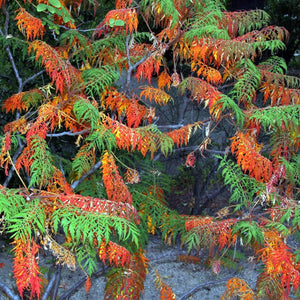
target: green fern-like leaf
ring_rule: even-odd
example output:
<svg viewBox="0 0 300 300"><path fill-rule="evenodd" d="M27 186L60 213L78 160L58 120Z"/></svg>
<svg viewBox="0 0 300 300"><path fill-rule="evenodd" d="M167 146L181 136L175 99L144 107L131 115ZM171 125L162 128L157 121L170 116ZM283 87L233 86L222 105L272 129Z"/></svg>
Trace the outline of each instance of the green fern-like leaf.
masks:
<svg viewBox="0 0 300 300"><path fill-rule="evenodd" d="M222 94L220 99L219 101L215 103L215 107L218 107L218 110L221 103L222 105L222 110L223 112L227 109L231 111L235 117L238 125L243 126L245 117L242 111L236 102L229 97L229 96Z"/></svg>
<svg viewBox="0 0 300 300"><path fill-rule="evenodd" d="M163 16L170 17L172 18L171 26L176 26L179 20L179 13L176 8L174 2L175 1L167 0L144 0L141 2L141 6L144 10L148 5L159 5L159 7Z"/></svg>
<svg viewBox="0 0 300 300"><path fill-rule="evenodd" d="M262 232L255 221L246 221L242 220L242 221L237 222L234 226L232 230L232 234L239 233L239 234L242 239L244 244L246 245L254 243L262 244L264 240L264 237Z"/></svg>
<svg viewBox="0 0 300 300"><path fill-rule="evenodd" d="M108 150L110 153L116 146L116 141L115 137L110 130L107 129L103 126L98 126L95 131L92 132L86 139L86 141L90 144L89 148L94 148L98 149L101 154L104 150Z"/></svg>
<svg viewBox="0 0 300 300"><path fill-rule="evenodd" d="M284 74L287 70L287 65L285 61L282 57L274 56L272 56L265 61L259 64L259 67L266 69L270 72L278 73L280 74Z"/></svg>
<svg viewBox="0 0 300 300"><path fill-rule="evenodd" d="M84 244L84 245L77 248L76 255L78 264L86 271L89 276L91 276L97 269L97 264L98 254L96 249L88 244Z"/></svg>
<svg viewBox="0 0 300 300"><path fill-rule="evenodd" d="M119 79L119 75L112 66L105 66L101 68L94 68L82 71L82 77L84 81L84 86L88 95L94 98L99 97L100 97L102 92L108 87L112 86L114 82L115 82Z"/></svg>
<svg viewBox="0 0 300 300"><path fill-rule="evenodd" d="M121 241L131 240L138 247L140 234L136 224L116 215L109 215L104 213L88 212L83 212L73 206L68 207L64 207L55 211L52 216L54 230L57 230L59 224L61 225L66 235L71 237L73 242L77 245L88 243L91 247L95 246L95 236L97 240L97 245L99 248L102 240L109 241L114 237Z"/></svg>
<svg viewBox="0 0 300 300"><path fill-rule="evenodd" d="M101 121L100 116L98 109L94 106L93 106L89 100L82 98L79 99L79 100L75 102L73 109L77 120L83 123L87 123L90 124L92 130L96 129L99 122Z"/></svg>
<svg viewBox="0 0 300 300"><path fill-rule="evenodd" d="M247 11L227 12L225 13L228 19L230 19L234 26L237 26L236 33L237 34L242 35L253 30L257 30L262 28L264 26L269 24L270 20L270 16L265 11L261 10L249 10L251 11Z"/></svg>
<svg viewBox="0 0 300 300"><path fill-rule="evenodd" d="M286 176L293 186L300 186L300 167L299 169L300 161L300 154L299 154L292 157L291 161L288 161L283 158L281 158L281 161L282 163L285 167Z"/></svg>
<svg viewBox="0 0 300 300"><path fill-rule="evenodd" d="M49 182L49 181L53 176L54 172L54 168L52 163L51 156L48 145L47 145L46 141L39 136L35 135L30 142L31 149L34 149L31 159L33 161L29 171L31 176L29 186L35 186L39 187L46 186Z"/></svg>
<svg viewBox="0 0 300 300"><path fill-rule="evenodd" d="M105 188L102 183L102 177L100 176L100 172L95 172L85 180L80 183L75 189L74 191L76 194L80 194L83 196L88 196L97 198L102 199L106 199L107 197Z"/></svg>
<svg viewBox="0 0 300 300"><path fill-rule="evenodd" d="M15 239L20 239L25 240L32 236L33 231L37 237L38 235L37 230L39 230L39 234L45 234L45 213L43 207L39 203L39 199L36 198L27 203L23 206L21 211L12 215L7 221L8 225L7 230Z"/></svg>
<svg viewBox="0 0 300 300"><path fill-rule="evenodd" d="M211 2L211 5L208 5L208 7L197 14L194 18L190 20L190 24L191 28L184 35L185 39L191 42L195 38L199 39L202 38L211 38L229 40L230 38L226 29L227 28L220 28L220 22L224 17L224 16L220 9L216 7L214 2Z"/></svg>
<svg viewBox="0 0 300 300"><path fill-rule="evenodd" d="M296 128L298 128L300 124L300 118L299 120L300 112L300 105L285 105L287 106L266 107L263 109L257 109L253 110L249 120L259 120L259 123L264 127L262 128L267 129L271 127L275 127L280 128L282 123L287 127L293 126L292 127L296 133Z"/></svg>
<svg viewBox="0 0 300 300"><path fill-rule="evenodd" d="M246 70L245 71L234 86L234 87L230 93L230 94L236 101L244 103L244 102L251 103L256 96L256 92L260 84L261 76L260 72L259 71L252 62L248 59L249 60L242 60L241 63L242 68Z"/></svg>
<svg viewBox="0 0 300 300"><path fill-rule="evenodd" d="M248 207L249 203L253 202L255 196L258 192L263 190L263 186L254 179L249 177L243 173L239 166L232 161L224 157L216 156L220 161L219 169L222 169L222 177L223 175L225 185L229 185L231 194L229 201L237 203L235 210L236 211L240 209L244 206Z"/></svg>
<svg viewBox="0 0 300 300"><path fill-rule="evenodd" d="M95 152L93 148L89 149L87 148L90 148L88 144L84 144L81 148L77 153L77 154L72 163L72 171L73 177L77 179L81 177L84 173L86 173L91 170L95 163Z"/></svg>

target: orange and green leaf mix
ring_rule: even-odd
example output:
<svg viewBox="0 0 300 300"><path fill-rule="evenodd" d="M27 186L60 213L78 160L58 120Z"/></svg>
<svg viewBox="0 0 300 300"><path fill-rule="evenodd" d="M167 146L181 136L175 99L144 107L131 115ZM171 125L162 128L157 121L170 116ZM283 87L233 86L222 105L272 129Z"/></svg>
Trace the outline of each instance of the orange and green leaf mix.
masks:
<svg viewBox="0 0 300 300"><path fill-rule="evenodd" d="M29 89L25 84L20 91L3 101L3 113L16 114L17 118L5 124L1 141L0 163L7 177L14 173L19 184L0 186L0 214L4 216L8 231L14 240L14 274L20 296L29 288L31 298L41 296L41 277L37 257L40 244L50 249L60 264L75 268L77 264L87 272L86 290L89 290L96 257L111 267L106 286L105 299L140 299L148 266L143 249L147 234L160 232L164 240L170 242L180 235L182 246L189 250L207 248L215 272L219 273L223 255L240 240L242 244L251 245L255 255L264 265L264 271L258 276L256 294L281 299L300 290L300 253L287 246L287 237L299 233L300 222L299 189L300 101L300 79L284 74L285 62L274 54L284 49L288 36L286 29L275 26L268 26L269 16L262 10L227 12L221 1L119 0L99 19L102 1L26 0L18 2L13 22L22 34L18 38L28 58L46 72L45 76ZM229 122L233 132L227 144L232 156L225 150L223 156L218 156L225 184L229 185L234 212L218 213L216 217L180 215L167 207L159 171L152 168L150 162L145 169L139 159L152 160L161 153L167 157L177 148L191 147L185 163L186 168L194 167L199 156L210 150L211 134L224 120ZM208 119L187 123L183 119L169 126L160 126L159 106L172 105L174 94L181 101L207 111ZM241 279L232 277L222 298L255 299L254 291ZM174 291L156 274L156 285L161 293L161 299L175 299ZM81 19L93 14L98 23L91 35L90 28L81 29ZM60 226L67 240L62 246L54 240ZM133 81L147 81L148 85L132 90L129 83ZM6 1L0 1L3 13L11 8ZM259 215L254 213L256 206L263 207L265 211ZM118 79L125 72L126 82L120 86ZM225 85L231 88L226 96L222 91ZM180 66L187 66L189 71L181 72ZM192 145L194 136L198 136L197 145ZM266 51L272 56L263 61ZM238 218L236 212L248 211ZM61 138L60 146L52 141ZM262 102L256 99L262 94ZM149 182L145 178L156 178Z"/></svg>

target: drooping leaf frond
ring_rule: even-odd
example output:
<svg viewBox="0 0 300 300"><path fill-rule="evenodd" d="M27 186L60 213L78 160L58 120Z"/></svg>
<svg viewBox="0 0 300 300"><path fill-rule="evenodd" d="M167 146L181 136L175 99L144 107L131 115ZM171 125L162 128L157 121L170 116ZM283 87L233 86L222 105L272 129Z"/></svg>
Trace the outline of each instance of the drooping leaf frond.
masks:
<svg viewBox="0 0 300 300"><path fill-rule="evenodd" d="M214 247L218 246L221 251L225 246L229 246L235 242L237 235L232 233L232 228L237 221L237 219L230 219L219 221L215 221L210 217L191 217L186 220L185 225L186 232L182 236L182 244L186 245L189 252L193 249L199 249L204 246L208 248Z"/></svg>
<svg viewBox="0 0 300 300"><path fill-rule="evenodd" d="M112 155L106 151L102 158L102 166L103 182L106 189L107 195L110 200L118 202L123 202L131 204L132 202L132 196L119 173L118 168Z"/></svg>
<svg viewBox="0 0 300 300"><path fill-rule="evenodd" d="M245 69L245 71L235 84L233 88L230 92L231 97L240 103L242 103L248 108L252 107L256 99L256 92L259 86L260 86L261 76L260 72L258 70L253 63L249 60L242 60L241 63Z"/></svg>
<svg viewBox="0 0 300 300"><path fill-rule="evenodd" d="M147 267L147 260L143 254L144 253L135 253L132 257L128 266L124 266L123 268L112 268L107 275L107 281L105 289L105 294L104 299L134 299L139 299L144 289L144 282L146 277Z"/></svg>
<svg viewBox="0 0 300 300"><path fill-rule="evenodd" d="M114 31L118 31L122 30L123 26L125 29L125 33L127 34L128 33L132 35L133 31L137 31L138 21L138 19L136 11L134 8L121 8L123 9L110 10L106 15L104 21L107 25L113 27ZM121 26L118 26L118 21L120 20L122 21Z"/></svg>
<svg viewBox="0 0 300 300"><path fill-rule="evenodd" d="M261 90L264 94L264 100L265 104L268 99L272 100L271 101L271 106L289 105L293 104L295 105L300 104L300 94L299 89L294 89L286 88L283 86L271 83L265 82L263 82L260 87Z"/></svg>
<svg viewBox="0 0 300 300"><path fill-rule="evenodd" d="M254 178L249 178L249 176L243 173L239 166L232 161L223 157L217 156L220 160L219 169L222 169L222 175L224 179L224 184L229 186L231 194L229 201L230 203L234 203L237 205L235 210L238 210L245 206L249 205L249 203L253 202L256 195L263 188L257 182Z"/></svg>
<svg viewBox="0 0 300 300"><path fill-rule="evenodd" d="M82 211L75 206L69 205L70 206L63 207L53 212L52 217L54 229L56 233L59 225L61 225L66 235L71 238L72 243L79 246L82 242L88 244L93 247L100 247L103 240L108 241L114 237L121 241L130 241L138 247L139 243L138 239L140 234L136 224L121 217L114 215L109 215L106 213L92 211L88 212Z"/></svg>
<svg viewBox="0 0 300 300"><path fill-rule="evenodd" d="M148 110L145 106L140 104L136 96L132 96L132 98L126 97L124 93L119 92L113 88L112 88L102 94L103 98L102 103L106 108L111 110L113 113L117 112L118 120L123 120L125 116L128 126L136 128L140 125L142 120L146 119L148 114Z"/></svg>
<svg viewBox="0 0 300 300"><path fill-rule="evenodd" d="M192 20L190 20L191 24L191 28L185 33L184 38L191 42L195 39L200 39L204 37L206 38L210 38L228 40L229 36L226 28L219 27L221 22L222 24L222 19L224 19L224 15L220 10L215 7L211 7L211 5L197 14L195 16Z"/></svg>
<svg viewBox="0 0 300 300"><path fill-rule="evenodd" d="M45 68L47 73L50 77L52 79L52 83L56 83L56 90L62 94L65 87L70 87L71 83L71 78L74 77L74 70L71 65L67 60L62 57L60 53L45 42L36 40L31 42L29 48L29 52L34 51L36 58L37 62L41 56L41 63Z"/></svg>
<svg viewBox="0 0 300 300"><path fill-rule="evenodd" d="M270 20L270 17L265 11L261 10L248 10L246 11L228 12L224 12L225 15L227 19L228 25L228 31L231 38L233 38L237 36L238 35L242 35L252 30L256 30L260 29L264 26L269 24Z"/></svg>
<svg viewBox="0 0 300 300"><path fill-rule="evenodd" d="M110 153L116 146L116 141L115 137L110 130L109 130L103 126L98 126L90 135L86 137L86 140L89 144L89 148L93 148L98 149L100 153L105 152L103 151L108 150Z"/></svg>
<svg viewBox="0 0 300 300"><path fill-rule="evenodd" d="M287 71L287 66L285 61L282 57L274 56L270 56L266 61L262 62L258 65L259 68L264 70L270 72L276 73L283 74Z"/></svg>
<svg viewBox="0 0 300 300"><path fill-rule="evenodd" d="M92 212L106 214L123 218L129 221L132 221L138 224L139 222L139 218L138 214L136 210L130 203L104 199L94 198L88 196L84 197L81 195L69 194L71 195L59 194L59 200L65 205L73 205L78 208L84 211L88 212Z"/></svg>
<svg viewBox="0 0 300 300"><path fill-rule="evenodd" d="M89 172L95 164L96 159L95 154L95 148L91 148L89 144L84 144L77 153L72 163L72 178L76 179L76 180L80 178L83 174Z"/></svg>
<svg viewBox="0 0 300 300"><path fill-rule="evenodd" d="M141 8L146 9L145 14L148 19L150 18L152 11L154 16L156 25L160 25L165 26L169 26L173 27L177 25L179 20L179 13L177 9L176 8L174 1L166 0L145 0L141 1Z"/></svg>
<svg viewBox="0 0 300 300"><path fill-rule="evenodd" d="M272 174L273 167L272 162L265 157L260 154L262 146L257 143L254 137L249 134L250 133L245 134L238 132L232 139L231 150L233 154L235 154L237 160L237 164L241 167L243 171L248 172L250 176L255 178L258 181L267 182L270 178Z"/></svg>
<svg viewBox="0 0 300 300"><path fill-rule="evenodd" d="M14 112L15 110L19 110L20 112L25 111L26 111L32 106L34 107L41 103L42 98L43 100L43 95L41 91L37 89L33 89L35 90L32 90L15 94L3 102L3 109L5 109L7 113L8 111Z"/></svg>
<svg viewBox="0 0 300 300"><path fill-rule="evenodd" d="M83 98L79 98L75 103L73 109L76 117L78 121L84 124L86 123L89 124L92 130L95 130L101 120L101 117L99 112L97 108L87 99Z"/></svg>
<svg viewBox="0 0 300 300"><path fill-rule="evenodd" d="M107 88L111 86L114 82L118 80L119 76L119 75L112 66L104 66L101 68L96 68L84 70L82 73L82 77L84 81L84 86L88 95L94 98L101 97L101 93Z"/></svg>
<svg viewBox="0 0 300 300"><path fill-rule="evenodd" d="M259 124L265 129L272 127L282 128L282 124L284 124L286 128L290 128L296 133L300 124L299 118L300 114L300 104L298 105L289 105L277 107L278 106L270 107L266 107L262 109L257 109L253 110L249 119Z"/></svg>
<svg viewBox="0 0 300 300"><path fill-rule="evenodd" d="M214 110L216 113L215 107L216 103L221 99L222 95L217 89L205 81L199 78L192 77L188 77L181 82L178 88L181 93L183 94L185 90L188 90L191 94L192 99L197 101L198 105L199 104L204 102L206 108L207 105L209 108L210 113L213 114L218 120L219 114L214 114Z"/></svg>
<svg viewBox="0 0 300 300"><path fill-rule="evenodd" d="M31 299L35 294L38 298L40 296L42 279L40 277L40 271L37 258L38 252L39 247L34 240L27 239L27 241L17 240L14 241L15 246L14 249L14 263L13 267L14 271L14 276L16 279L16 283L21 296L22 298L25 290L30 289L30 293Z"/></svg>
<svg viewBox="0 0 300 300"><path fill-rule="evenodd" d="M15 16L15 20L17 20L17 24L20 31L25 35L26 35L27 40L32 40L39 37L42 39L44 34L46 30L43 24L41 19L35 17L28 13L25 9L21 8L20 8L16 17Z"/></svg>
<svg viewBox="0 0 300 300"><path fill-rule="evenodd" d="M242 279L237 277L232 277L234 278L229 279L227 283L227 289L223 294L221 298L221 300L230 299L228 298L238 297L241 299L245 299L254 300L255 298L255 294L254 292L248 284Z"/></svg>
<svg viewBox="0 0 300 300"><path fill-rule="evenodd" d="M153 99L157 104L162 105L166 105L172 98L171 96L162 90L149 86L142 86L141 88L142 90L140 94L140 97L144 97L143 96L151 102Z"/></svg>

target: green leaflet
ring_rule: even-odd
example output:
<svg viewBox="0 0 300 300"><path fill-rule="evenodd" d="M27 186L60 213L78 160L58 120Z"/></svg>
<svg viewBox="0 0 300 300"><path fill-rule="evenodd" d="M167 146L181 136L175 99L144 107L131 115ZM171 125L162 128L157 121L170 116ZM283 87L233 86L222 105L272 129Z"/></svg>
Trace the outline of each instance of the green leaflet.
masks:
<svg viewBox="0 0 300 300"><path fill-rule="evenodd" d="M222 111L224 111L227 109L231 110L235 117L238 125L242 127L243 126L245 117L241 109L231 98L226 95L222 94L222 96L219 101L215 103L215 106L219 106L220 103L222 103Z"/></svg>
<svg viewBox="0 0 300 300"><path fill-rule="evenodd" d="M39 136L36 135L31 139L30 144L31 148L34 149L33 154L31 157L32 163L30 170L30 174L31 176L29 186L40 187L45 186L49 184L49 180L53 177L54 172L54 168L52 164L51 156L48 145L47 145L46 141Z"/></svg>
<svg viewBox="0 0 300 300"><path fill-rule="evenodd" d="M190 20L191 29L185 33L184 38L190 42L195 38L199 39L202 38L210 38L228 40L230 39L227 29L220 27L220 23L225 17L219 7L211 4L207 8L195 15L195 17Z"/></svg>
<svg viewBox="0 0 300 300"><path fill-rule="evenodd" d="M245 71L235 84L233 88L229 93L232 98L238 102L245 102L252 103L253 100L256 96L256 92L260 85L261 80L261 76L260 72L255 66L251 60L247 59L242 59L240 65L239 63L239 67L243 68Z"/></svg>
<svg viewBox="0 0 300 300"><path fill-rule="evenodd" d="M119 75L112 66L105 66L101 68L94 68L82 71L82 77L84 81L83 85L84 85L87 94L93 98L101 97L101 93L105 90L105 88L112 86L119 78Z"/></svg>
<svg viewBox="0 0 300 300"><path fill-rule="evenodd" d="M101 121L101 118L98 109L92 105L90 101L88 99L80 98L79 99L74 105L73 109L77 120L83 123L87 123L91 125L91 130L95 130L98 125Z"/></svg>
<svg viewBox="0 0 300 300"><path fill-rule="evenodd" d="M287 70L287 65L285 61L282 57L275 56L271 56L273 57L270 57L265 61L259 64L259 66L267 67L269 72L279 73L280 74L284 74Z"/></svg>
<svg viewBox="0 0 300 300"><path fill-rule="evenodd" d="M11 215L9 219L7 219L7 231L16 239L20 239L25 240L32 236L33 231L37 237L38 235L37 230L39 230L39 234L45 234L45 213L43 207L39 203L39 199L35 199L31 200L26 202L26 203L19 212L15 212L15 213Z"/></svg>
<svg viewBox="0 0 300 300"><path fill-rule="evenodd" d="M287 127L291 126L294 130L292 130L296 132L296 128L300 126L300 104L296 105L289 105L281 106L267 107L259 109L253 110L249 120L259 120L259 122L264 129L267 129L271 127L275 127L280 128L282 123Z"/></svg>
<svg viewBox="0 0 300 300"><path fill-rule="evenodd" d="M232 234L238 233L241 238L242 239L244 244L246 245L254 243L262 244L264 240L264 237L262 232L255 221L240 221L235 224L232 230Z"/></svg>
<svg viewBox="0 0 300 300"><path fill-rule="evenodd" d="M102 153L104 150L108 150L108 152L111 152L116 146L116 141L115 136L111 131L107 129L103 126L97 126L97 127L86 139L86 141L90 143L89 149L93 147L97 149Z"/></svg>
<svg viewBox="0 0 300 300"><path fill-rule="evenodd" d="M224 184L229 186L231 194L229 202L237 203L235 210L236 211L244 207L249 207L249 204L252 203L257 193L258 192L263 190L264 186L253 178L251 178L243 173L239 166L233 162L233 161L220 156L215 156L220 159L219 169L222 169L222 175L224 179Z"/></svg>
<svg viewBox="0 0 300 300"><path fill-rule="evenodd" d="M149 4L154 3L158 5L160 5L159 6L164 19L165 16L170 17L172 17L171 27L172 25L172 27L176 25L178 23L179 19L179 13L176 8L173 0L142 0L141 3L142 10L143 9L145 9Z"/></svg>
<svg viewBox="0 0 300 300"><path fill-rule="evenodd" d="M59 224L61 225L66 235L70 235L73 241L77 245L84 244L86 243L93 247L95 242L94 238L96 237L98 243L97 247L99 247L103 237L107 242L115 237L120 241L125 241L129 240L138 246L139 242L140 233L137 225L123 218L103 213L87 212L83 212L79 209L73 206L69 206L57 210L53 213L52 217L54 224L54 230L57 230Z"/></svg>

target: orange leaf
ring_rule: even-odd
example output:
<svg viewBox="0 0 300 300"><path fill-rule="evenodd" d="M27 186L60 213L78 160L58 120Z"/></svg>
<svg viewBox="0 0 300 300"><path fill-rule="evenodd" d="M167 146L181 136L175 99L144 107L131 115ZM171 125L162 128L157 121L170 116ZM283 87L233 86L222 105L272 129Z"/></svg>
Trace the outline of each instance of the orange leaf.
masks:
<svg viewBox="0 0 300 300"><path fill-rule="evenodd" d="M164 91L158 88L156 88L149 86L143 86L139 88L142 90L140 94L140 98L144 96L145 98L150 100L151 103L153 99L157 104L161 105L165 105L169 102L172 97Z"/></svg>
<svg viewBox="0 0 300 300"><path fill-rule="evenodd" d="M85 287L86 293L89 293L91 286L91 282L90 277L87 277L86 284L85 282Z"/></svg>
<svg viewBox="0 0 300 300"><path fill-rule="evenodd" d="M17 24L20 31L26 35L27 40L31 40L36 38L39 37L42 39L44 34L46 30L42 22L43 21L38 18L34 17L25 10L22 8L20 8L15 20L17 20Z"/></svg>
<svg viewBox="0 0 300 300"><path fill-rule="evenodd" d="M123 9L110 10L105 17L105 22L108 26L109 25L111 19L116 20L122 20L124 23L125 29L125 33L128 34L128 31L131 35L134 29L137 32L138 20L137 14L135 9L131 8L126 9L122 8ZM114 26L114 31L117 31L122 30L122 26Z"/></svg>
<svg viewBox="0 0 300 300"><path fill-rule="evenodd" d="M103 182L106 189L107 195L110 200L118 202L125 202L131 204L132 202L132 196L129 191L118 171L118 168L112 155L111 155L106 151L102 158L102 164Z"/></svg>
<svg viewBox="0 0 300 300"><path fill-rule="evenodd" d="M13 250L14 252L14 262L13 269L14 275L19 292L22 298L25 289L30 289L30 300L34 297L35 293L39 299L39 295L40 296L41 282L39 267L37 261L37 255L39 247L34 240L30 241L30 240L25 241L19 240L14 241L15 247Z"/></svg>
<svg viewBox="0 0 300 300"><path fill-rule="evenodd" d="M271 179L273 169L272 162L268 159L259 153L262 147L262 146L257 144L255 138L248 133L246 134L239 132L232 138L231 150L233 154L235 154L237 161L238 165L241 166L242 170L249 173L250 176L255 178L258 181L263 182L267 182Z"/></svg>

